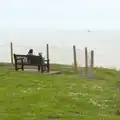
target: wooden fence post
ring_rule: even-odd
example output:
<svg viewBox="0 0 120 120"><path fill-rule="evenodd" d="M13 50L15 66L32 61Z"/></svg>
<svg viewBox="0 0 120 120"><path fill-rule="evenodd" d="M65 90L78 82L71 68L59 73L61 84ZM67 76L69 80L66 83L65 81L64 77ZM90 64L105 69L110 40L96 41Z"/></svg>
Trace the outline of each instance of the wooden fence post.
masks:
<svg viewBox="0 0 120 120"><path fill-rule="evenodd" d="M13 43L11 41L10 45L11 57L11 64L13 64Z"/></svg>
<svg viewBox="0 0 120 120"><path fill-rule="evenodd" d="M49 44L46 45L46 50L47 60L49 60Z"/></svg>
<svg viewBox="0 0 120 120"><path fill-rule="evenodd" d="M88 73L88 51L86 46L85 48L85 74L87 77Z"/></svg>
<svg viewBox="0 0 120 120"><path fill-rule="evenodd" d="M90 63L90 67L89 76L92 80L93 78L93 74L94 70L93 72L94 62L94 52L95 51L91 50L91 54Z"/></svg>
<svg viewBox="0 0 120 120"><path fill-rule="evenodd" d="M77 71L77 65L76 52L76 46L74 44L73 49L73 53L74 65L74 69L76 73Z"/></svg>
<svg viewBox="0 0 120 120"><path fill-rule="evenodd" d="M47 58L48 62L47 60L48 64L48 73L50 71L50 67L49 58L49 44L46 44L46 54Z"/></svg>
<svg viewBox="0 0 120 120"><path fill-rule="evenodd" d="M94 51L92 49L91 54L91 68L95 67L94 66Z"/></svg>

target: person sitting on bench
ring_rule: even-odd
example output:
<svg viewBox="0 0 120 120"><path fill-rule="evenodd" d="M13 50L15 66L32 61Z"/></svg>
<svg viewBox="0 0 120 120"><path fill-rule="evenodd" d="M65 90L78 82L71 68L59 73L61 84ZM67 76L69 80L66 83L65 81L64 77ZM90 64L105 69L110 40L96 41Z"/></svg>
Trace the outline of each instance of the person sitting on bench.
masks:
<svg viewBox="0 0 120 120"><path fill-rule="evenodd" d="M43 57L42 56L42 53L38 53L39 56L41 57L42 57L42 66L43 65L45 64L44 60L46 59Z"/></svg>
<svg viewBox="0 0 120 120"><path fill-rule="evenodd" d="M33 55L33 49L30 49L27 55Z"/></svg>

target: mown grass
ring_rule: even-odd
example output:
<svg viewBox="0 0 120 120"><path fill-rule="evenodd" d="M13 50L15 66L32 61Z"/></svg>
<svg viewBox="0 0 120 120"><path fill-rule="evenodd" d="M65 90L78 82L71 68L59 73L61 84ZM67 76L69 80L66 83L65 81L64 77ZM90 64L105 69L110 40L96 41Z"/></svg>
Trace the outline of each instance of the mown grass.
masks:
<svg viewBox="0 0 120 120"><path fill-rule="evenodd" d="M52 68L63 71L64 74L58 75L42 75L38 73L26 72L16 72L13 70L3 66L0 67L0 120L73 120L120 120L119 112L115 112L120 109L120 90L116 87L116 83L120 78L120 73L119 71L100 68L100 69L96 68L94 71L94 79L92 80L86 77L77 74L73 74L66 72L71 70L64 70L63 66L57 66L57 65Z"/></svg>

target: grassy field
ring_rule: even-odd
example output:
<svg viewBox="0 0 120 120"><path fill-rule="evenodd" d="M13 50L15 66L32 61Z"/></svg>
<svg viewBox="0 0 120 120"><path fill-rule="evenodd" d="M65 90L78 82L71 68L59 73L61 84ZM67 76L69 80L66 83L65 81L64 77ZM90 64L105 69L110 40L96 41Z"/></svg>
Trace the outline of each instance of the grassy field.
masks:
<svg viewBox="0 0 120 120"><path fill-rule="evenodd" d="M92 80L83 76L77 75L72 72L68 65L65 67L56 65L51 69L57 70L61 70L64 74L56 75L42 75L38 73L26 72L16 72L9 67L0 66L0 120L120 120L120 113L116 111L120 109L120 90L116 87L116 83L120 78L120 73L119 71L100 68L96 68L94 71L94 79Z"/></svg>

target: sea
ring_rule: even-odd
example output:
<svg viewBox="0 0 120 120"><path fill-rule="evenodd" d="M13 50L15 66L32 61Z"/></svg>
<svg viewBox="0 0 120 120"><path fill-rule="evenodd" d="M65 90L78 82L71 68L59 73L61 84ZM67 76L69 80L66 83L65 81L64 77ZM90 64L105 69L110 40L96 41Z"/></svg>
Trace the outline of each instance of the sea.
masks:
<svg viewBox="0 0 120 120"><path fill-rule="evenodd" d="M118 30L114 31L110 30L89 30L91 31L85 30L63 30L51 29L31 28L16 28L10 29L6 28L5 28L0 29L0 62L11 62L11 51L10 44L12 41L13 47L13 53L18 54L27 54L28 50L32 48L34 50L34 54L36 55L40 52L42 52L44 57L46 58L46 44L50 45L49 46L49 58L51 62L52 63L65 64L72 65L74 61L73 58L74 58L73 51L73 47L75 44L76 50L76 57L78 66L84 66L85 64L85 47L87 47L88 53L88 65L90 65L91 61L91 50L95 51L94 52L94 66L112 68L120 69L120 31Z"/></svg>

